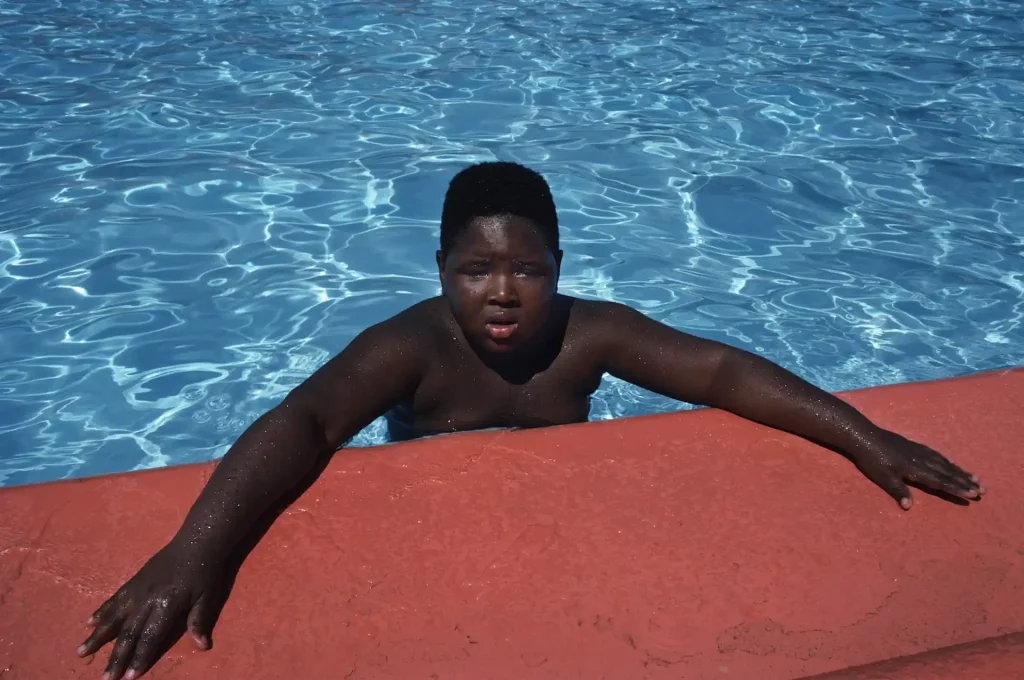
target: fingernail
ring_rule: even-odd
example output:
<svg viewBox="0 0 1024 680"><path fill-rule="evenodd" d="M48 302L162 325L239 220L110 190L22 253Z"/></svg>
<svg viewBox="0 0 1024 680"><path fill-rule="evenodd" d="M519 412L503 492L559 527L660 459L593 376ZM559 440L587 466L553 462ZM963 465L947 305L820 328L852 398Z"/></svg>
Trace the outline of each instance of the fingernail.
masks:
<svg viewBox="0 0 1024 680"><path fill-rule="evenodd" d="M79 656L83 656L85 653L87 648L85 644L83 644L78 647L76 651Z"/></svg>
<svg viewBox="0 0 1024 680"><path fill-rule="evenodd" d="M124 676L124 680L133 680L137 677L137 673L135 669L130 668L126 672Z"/></svg>
<svg viewBox="0 0 1024 680"><path fill-rule="evenodd" d="M903 498L900 502L901 507L906 510L910 508L911 506L911 499L909 498Z"/></svg>
<svg viewBox="0 0 1024 680"><path fill-rule="evenodd" d="M101 676L101 680L110 680L111 676L111 672L106 672Z"/></svg>

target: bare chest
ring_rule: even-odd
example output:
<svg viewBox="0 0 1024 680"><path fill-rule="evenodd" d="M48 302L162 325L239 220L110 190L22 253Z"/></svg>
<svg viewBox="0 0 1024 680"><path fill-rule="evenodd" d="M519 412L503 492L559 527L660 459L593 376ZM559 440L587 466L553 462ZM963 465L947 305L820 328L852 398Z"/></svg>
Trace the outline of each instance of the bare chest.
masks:
<svg viewBox="0 0 1024 680"><path fill-rule="evenodd" d="M496 427L533 427L586 421L589 414L589 398L600 382L600 374L579 357L566 356L558 358L545 370L521 380L508 380L482 365L467 362L450 366L438 365L431 369L413 398L409 414L416 429L436 432L469 430Z"/></svg>

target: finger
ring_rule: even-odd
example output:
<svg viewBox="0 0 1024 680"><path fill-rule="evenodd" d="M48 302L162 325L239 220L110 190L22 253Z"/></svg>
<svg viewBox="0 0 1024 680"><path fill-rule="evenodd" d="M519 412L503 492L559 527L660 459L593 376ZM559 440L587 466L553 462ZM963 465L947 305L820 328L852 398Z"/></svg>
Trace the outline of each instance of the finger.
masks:
<svg viewBox="0 0 1024 680"><path fill-rule="evenodd" d="M940 477L947 486L946 491L953 492L949 489L954 489L958 496L969 499L979 499L982 493L982 488L978 485L960 475L955 475L947 474L943 476L940 473Z"/></svg>
<svg viewBox="0 0 1024 680"><path fill-rule="evenodd" d="M969 491L973 491L980 496L984 491L976 476L972 475L933 450L927 449L930 455L927 461L929 467L963 487Z"/></svg>
<svg viewBox="0 0 1024 680"><path fill-rule="evenodd" d="M912 498L909 490L902 480L893 473L887 470L881 474L880 478L873 478L876 484L897 501L903 510L909 510L912 505Z"/></svg>
<svg viewBox="0 0 1024 680"><path fill-rule="evenodd" d="M208 650L212 645L211 637L214 620L216 616L216 607L214 603L214 597L207 591L198 600L191 610L188 620L188 628L190 635L197 646L203 650Z"/></svg>
<svg viewBox="0 0 1024 680"><path fill-rule="evenodd" d="M969 488L977 491L979 495L984 494L986 490L976 475L971 474L963 469L947 460L945 464L946 473L959 481Z"/></svg>
<svg viewBox="0 0 1024 680"><path fill-rule="evenodd" d="M907 479L931 489L967 499L973 499L979 496L977 488L973 488L963 481L928 467L923 467L907 473Z"/></svg>
<svg viewBox="0 0 1024 680"><path fill-rule="evenodd" d="M98 608L94 612L87 621L87 625L92 625L94 626L111 613L115 606L116 601L119 600L120 591L111 597Z"/></svg>
<svg viewBox="0 0 1024 680"><path fill-rule="evenodd" d="M980 481L977 476L970 473L937 451L927 446L921 445L921 447L928 455L929 462L940 467L943 471L955 477L960 477L976 486Z"/></svg>
<svg viewBox="0 0 1024 680"><path fill-rule="evenodd" d="M931 469L943 475L951 477L955 479L962 484L971 488L977 488L978 484L971 479L971 475L948 461L938 456L924 459L925 464Z"/></svg>
<svg viewBox="0 0 1024 680"><path fill-rule="evenodd" d="M149 670L158 658L161 651L161 647L172 628L173 622L177 617L165 609L158 609L153 612L141 634L132 659L124 676L125 680L134 680Z"/></svg>
<svg viewBox="0 0 1024 680"><path fill-rule="evenodd" d="M77 652L79 656L88 656L94 654L101 648L116 637L120 631L124 622L124 614L121 610L111 607L105 610L96 623L96 627L83 643L78 647Z"/></svg>
<svg viewBox="0 0 1024 680"><path fill-rule="evenodd" d="M120 680L133 656L141 635L151 614L151 610L147 607L129 620L119 634L104 674L104 680Z"/></svg>

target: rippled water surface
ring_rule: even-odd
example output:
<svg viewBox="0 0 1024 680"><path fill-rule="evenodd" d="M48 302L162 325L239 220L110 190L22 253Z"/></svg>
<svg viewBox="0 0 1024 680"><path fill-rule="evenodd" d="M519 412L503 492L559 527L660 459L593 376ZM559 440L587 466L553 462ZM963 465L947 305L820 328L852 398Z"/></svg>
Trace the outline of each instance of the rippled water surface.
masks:
<svg viewBox="0 0 1024 680"><path fill-rule="evenodd" d="M248 424L364 328L439 290L432 262L443 193L452 174L473 160L506 159L524 162L548 176L559 204L567 255L563 281L566 292L628 302L675 327L753 349L831 390L938 377L1024 363L1024 30L1016 0L732 2L390 0L368 3L321 0L0 0L0 483L11 484L203 460L221 455ZM609 380L595 398L593 418L605 418L682 408L676 403ZM359 443L381 441L379 423L360 435Z"/></svg>

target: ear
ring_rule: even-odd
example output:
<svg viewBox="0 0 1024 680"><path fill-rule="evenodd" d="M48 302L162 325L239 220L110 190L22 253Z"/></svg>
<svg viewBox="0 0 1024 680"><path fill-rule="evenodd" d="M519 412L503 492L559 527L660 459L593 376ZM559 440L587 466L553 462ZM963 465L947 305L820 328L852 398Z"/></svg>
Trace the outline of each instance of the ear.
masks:
<svg viewBox="0 0 1024 680"><path fill-rule="evenodd" d="M444 284L445 272L445 259L442 254L441 250L437 250L435 254L436 261L438 269L439 279L442 285Z"/></svg>

